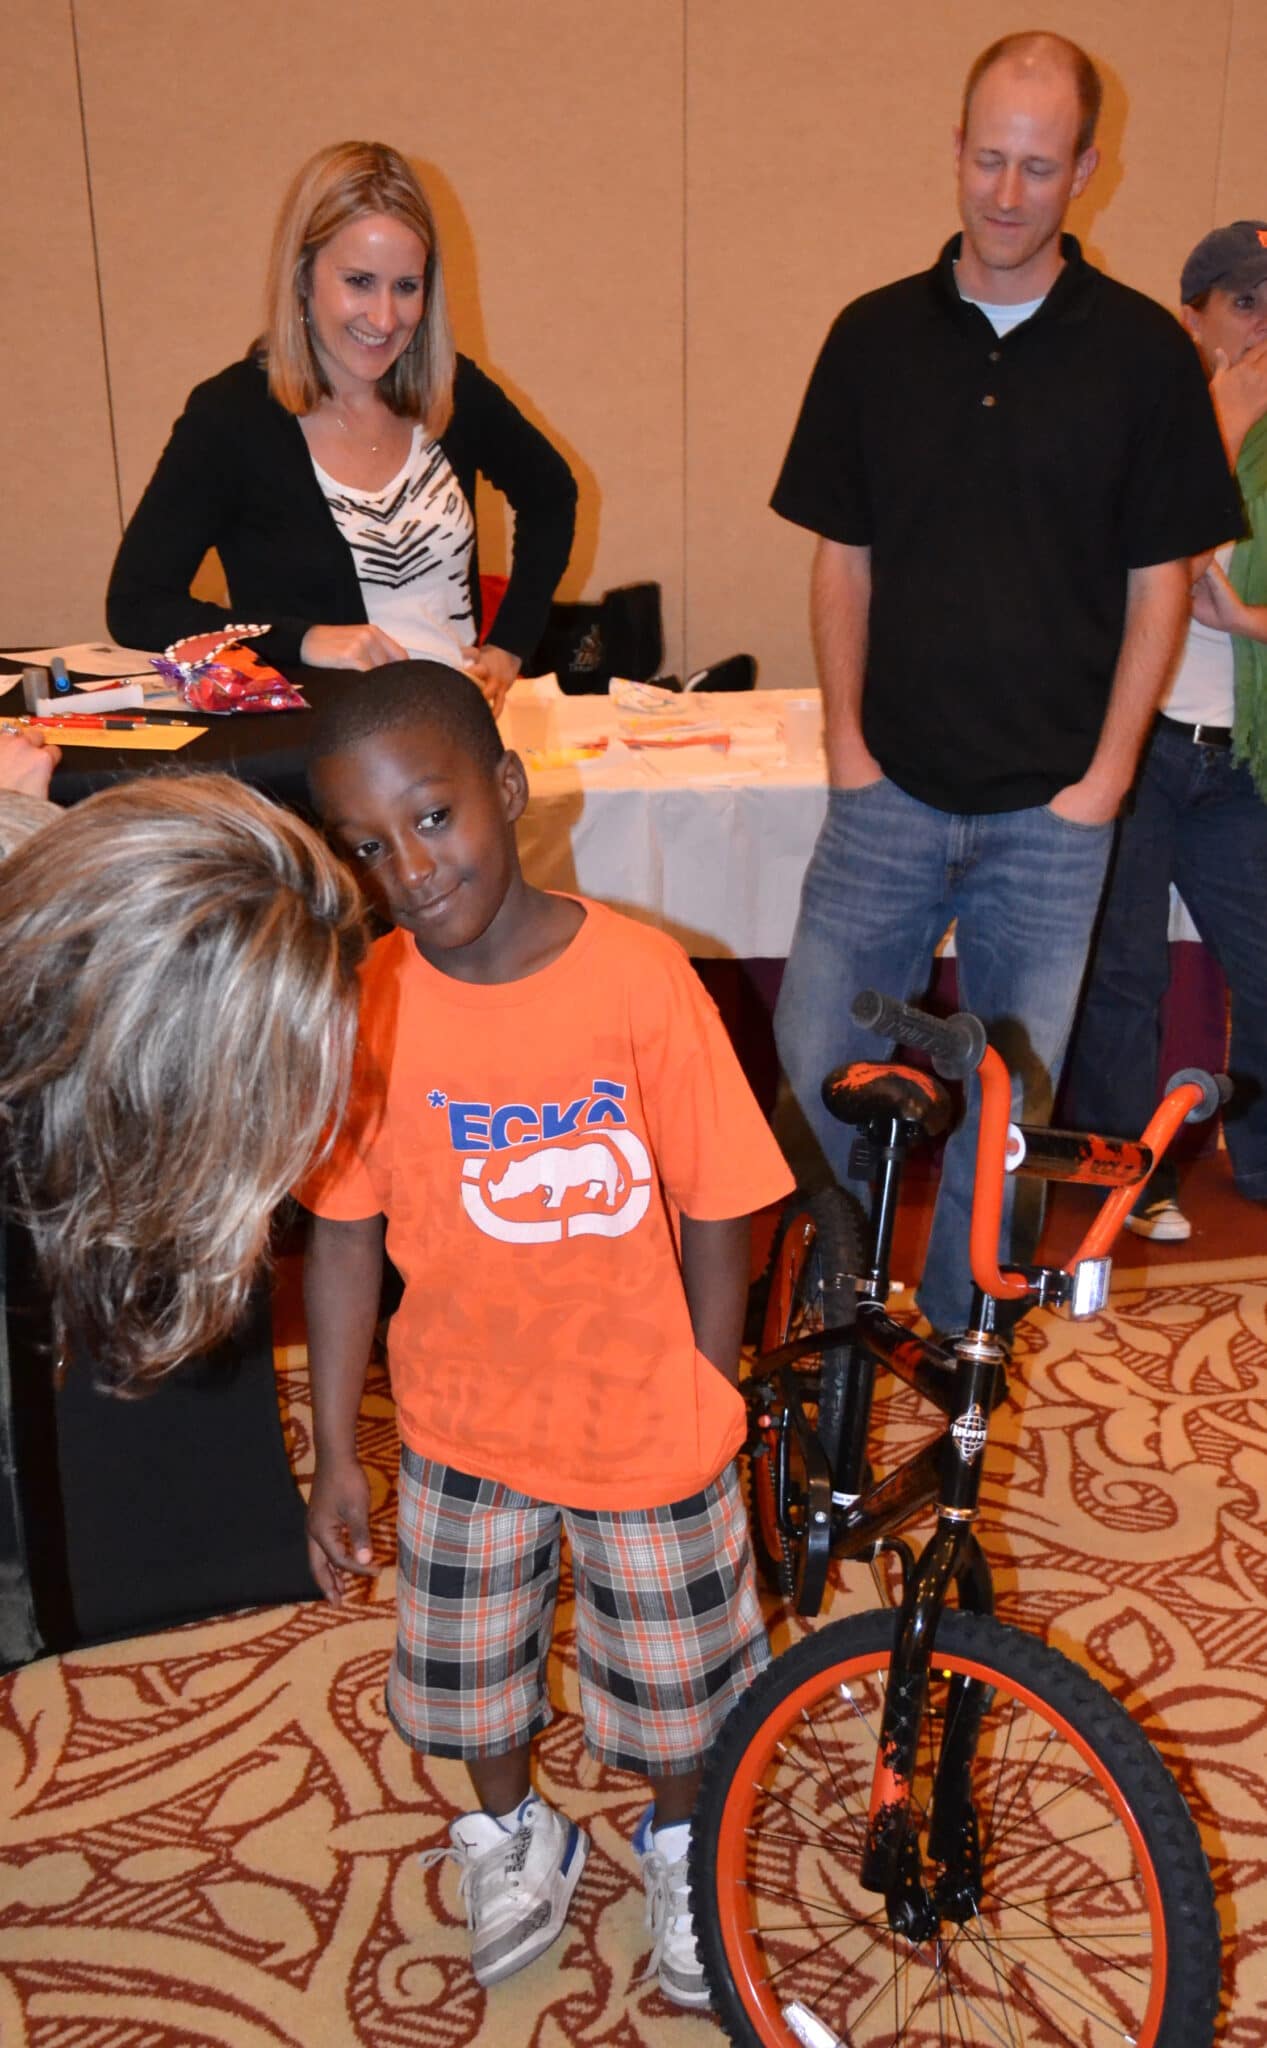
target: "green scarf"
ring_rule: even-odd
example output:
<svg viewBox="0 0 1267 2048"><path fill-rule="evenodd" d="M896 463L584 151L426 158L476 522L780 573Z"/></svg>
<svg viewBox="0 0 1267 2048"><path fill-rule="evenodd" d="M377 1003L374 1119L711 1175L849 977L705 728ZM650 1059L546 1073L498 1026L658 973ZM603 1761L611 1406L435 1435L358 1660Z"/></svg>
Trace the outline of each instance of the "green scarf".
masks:
<svg viewBox="0 0 1267 2048"><path fill-rule="evenodd" d="M1237 544L1228 570L1229 579L1238 596L1248 605L1267 606L1267 414L1259 418L1244 439L1236 467L1251 536ZM1233 751L1236 759L1246 762L1259 794L1267 801L1267 644L1233 635L1234 691Z"/></svg>

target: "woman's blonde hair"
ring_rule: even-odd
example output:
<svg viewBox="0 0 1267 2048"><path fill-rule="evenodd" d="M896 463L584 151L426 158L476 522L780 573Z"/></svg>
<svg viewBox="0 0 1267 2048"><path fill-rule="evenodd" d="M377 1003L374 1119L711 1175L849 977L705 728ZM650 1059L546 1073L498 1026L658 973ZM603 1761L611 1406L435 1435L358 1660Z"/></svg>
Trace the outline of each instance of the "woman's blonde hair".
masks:
<svg viewBox="0 0 1267 2048"><path fill-rule="evenodd" d="M378 381L383 400L396 414L422 420L432 438L442 433L451 416L455 357L436 224L422 185L404 157L385 144L350 141L325 147L303 165L287 191L275 229L267 279L265 345L270 393L287 411L300 416L311 412L330 388L313 348L307 315L313 261L317 251L352 220L379 213L401 222L419 237L427 254L423 279L424 311L414 340Z"/></svg>
<svg viewBox="0 0 1267 2048"><path fill-rule="evenodd" d="M125 783L96 795L29 840L0 866L0 1146L53 1303L54 1338L62 1358L92 1367L102 1384L132 1390L217 1341L235 1325L266 1250L271 1213L327 1141L344 1102L356 1032L357 970L366 946L359 895L349 875L310 828L268 800L224 775L193 775Z"/></svg>

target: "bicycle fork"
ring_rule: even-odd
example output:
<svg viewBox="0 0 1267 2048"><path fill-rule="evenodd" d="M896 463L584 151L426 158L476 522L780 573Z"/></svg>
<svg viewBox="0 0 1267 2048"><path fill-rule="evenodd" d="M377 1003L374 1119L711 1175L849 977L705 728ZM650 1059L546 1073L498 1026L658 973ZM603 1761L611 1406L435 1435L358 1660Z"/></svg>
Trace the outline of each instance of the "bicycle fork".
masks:
<svg viewBox="0 0 1267 2048"><path fill-rule="evenodd" d="M919 1818L913 1810L913 1786L938 1619L953 1581L962 1609L989 1614L994 1606L989 1568L973 1534L988 1425L1006 1355L994 1332L994 1303L980 1295L974 1301L973 1327L957 1346L953 1421L941 1449L942 1468L937 1527L909 1577L900 1611L883 1708L860 1879L865 1888L884 1894L891 1929L916 1943L932 1938L943 1918L961 1921L974 1912L980 1884L978 1830L970 1793L970 1772L987 1689L978 1681L957 1676L952 1683L945 1735L936 1761L929 1815L928 1856L938 1873L930 1889L925 1880L919 1842Z"/></svg>

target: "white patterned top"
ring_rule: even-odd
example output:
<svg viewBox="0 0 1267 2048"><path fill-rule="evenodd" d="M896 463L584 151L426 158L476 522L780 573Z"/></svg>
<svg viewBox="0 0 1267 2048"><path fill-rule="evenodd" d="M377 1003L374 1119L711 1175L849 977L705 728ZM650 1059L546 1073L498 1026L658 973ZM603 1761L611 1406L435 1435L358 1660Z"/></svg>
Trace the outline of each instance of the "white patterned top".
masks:
<svg viewBox="0 0 1267 2048"><path fill-rule="evenodd" d="M476 639L469 580L474 534L474 515L440 444L425 437L421 424L415 424L408 458L396 476L378 492L355 489L329 476L313 458L313 468L335 522L352 552L368 620L408 648L410 656L435 659L460 667L457 650Z"/></svg>

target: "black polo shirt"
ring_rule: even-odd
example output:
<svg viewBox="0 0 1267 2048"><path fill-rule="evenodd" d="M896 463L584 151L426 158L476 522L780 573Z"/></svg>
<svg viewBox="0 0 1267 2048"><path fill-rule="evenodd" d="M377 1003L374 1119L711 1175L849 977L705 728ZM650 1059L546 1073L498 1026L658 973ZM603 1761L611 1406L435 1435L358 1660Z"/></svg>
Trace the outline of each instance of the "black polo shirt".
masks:
<svg viewBox="0 0 1267 2048"><path fill-rule="evenodd" d="M961 238L951 239L934 268L858 299L837 317L814 370L772 502L777 513L833 541L871 548L872 591L863 712L865 742L891 778L916 798L950 812L993 812L1040 804L1085 773L1098 739L1122 636L1128 571L1201 552L1243 531L1243 517L1194 345L1163 307L1087 265L1075 237L1063 237L1064 268L1036 314L1000 339L980 309L960 299L953 268Z"/></svg>

